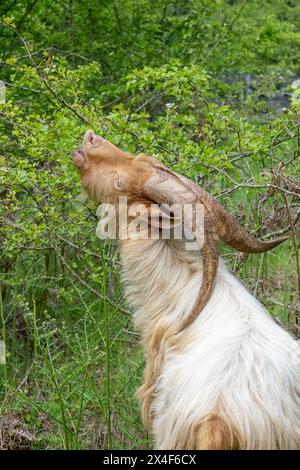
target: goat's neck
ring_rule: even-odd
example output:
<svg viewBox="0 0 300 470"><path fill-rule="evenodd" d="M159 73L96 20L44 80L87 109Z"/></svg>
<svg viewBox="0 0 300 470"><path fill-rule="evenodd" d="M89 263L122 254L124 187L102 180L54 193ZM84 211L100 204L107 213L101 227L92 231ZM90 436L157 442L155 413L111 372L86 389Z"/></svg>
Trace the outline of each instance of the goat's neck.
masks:
<svg viewBox="0 0 300 470"><path fill-rule="evenodd" d="M183 319L190 313L202 282L202 263L200 251L186 251L184 242L171 240L127 240L121 243L121 256L123 265L127 299L135 310L134 320L136 328L145 336L149 337L157 326L166 328L175 331ZM209 317L210 324L214 324L214 328L223 327L224 322L234 320L242 315L253 317L260 316L266 312L264 308L250 293L241 282L228 271L224 265L220 262L213 293L207 305L200 314L196 324L202 327ZM195 326L187 329L194 332L199 328Z"/></svg>
<svg viewBox="0 0 300 470"><path fill-rule="evenodd" d="M127 240L122 242L121 251L127 298L135 310L135 326L141 332L146 358L146 365L144 373L144 382L138 393L141 401L143 420L147 425L152 421L151 404L156 395L157 381L168 354L182 353L193 347L198 348L204 338L215 336L216 340L223 337L226 330L237 344L243 335L247 337L257 328L261 329L263 324L268 324L270 329L270 318L263 307L231 273L220 262L213 293L208 303L195 321L179 335L176 334L178 326L191 311L200 288L202 280L202 259L199 251L187 251L181 242L169 240Z"/></svg>
<svg viewBox="0 0 300 470"><path fill-rule="evenodd" d="M121 256L123 267L127 298L135 310L135 324L142 334L148 332L155 325L174 326L188 314L191 308L202 281L202 263L199 251L186 251L183 246L183 242L171 240L126 240L121 243ZM186 298L187 288L190 299Z"/></svg>

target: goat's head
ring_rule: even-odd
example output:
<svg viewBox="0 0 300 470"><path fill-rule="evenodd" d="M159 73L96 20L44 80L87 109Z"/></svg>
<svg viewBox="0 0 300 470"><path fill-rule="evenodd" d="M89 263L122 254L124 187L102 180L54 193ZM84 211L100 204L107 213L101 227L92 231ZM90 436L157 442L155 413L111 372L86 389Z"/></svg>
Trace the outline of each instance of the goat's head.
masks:
<svg viewBox="0 0 300 470"><path fill-rule="evenodd" d="M203 189L189 179L175 173L153 158L146 156L135 156L124 152L108 141L89 130L85 135L82 144L78 150L73 153L73 160L80 170L82 185L91 198L98 202L117 203L120 195L125 196L133 203L146 201L169 205L178 204L204 204L204 243L195 222L193 210L190 217L185 217L184 222L195 235L196 239L201 238L200 242L203 264L203 281L196 301L192 311L181 326L180 330L190 325L209 300L213 289L218 263L218 244L220 239L237 250L250 253L257 253L269 250L288 238L284 237L274 240L264 242L256 239L240 226L222 206Z"/></svg>
<svg viewBox="0 0 300 470"><path fill-rule="evenodd" d="M126 186L132 193L136 187L143 182L133 180L132 164L135 159L134 156L124 152L105 139L95 134L92 130L88 130L84 136L82 145L72 155L74 161L80 170L82 185L90 197L97 202L116 203L120 195L129 195L127 190L122 191L121 182L126 180ZM145 176L143 171L139 175L142 180Z"/></svg>

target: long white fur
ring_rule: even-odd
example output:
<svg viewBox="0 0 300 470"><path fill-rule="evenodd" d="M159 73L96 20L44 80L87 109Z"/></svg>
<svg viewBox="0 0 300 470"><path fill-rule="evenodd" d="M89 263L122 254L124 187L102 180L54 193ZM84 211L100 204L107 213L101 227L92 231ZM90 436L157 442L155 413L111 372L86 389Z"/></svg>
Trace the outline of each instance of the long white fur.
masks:
<svg viewBox="0 0 300 470"><path fill-rule="evenodd" d="M174 449L183 429L218 410L238 431L244 449L300 449L300 359L298 343L282 328L271 317L260 302L254 298L241 282L230 273L224 264L220 262L214 290L209 302L193 324L180 334L181 348L167 348L156 385L156 393L150 409L154 412L153 431L156 449ZM176 325L190 312L196 298L202 278L202 264L199 252L185 250L183 242L159 240L129 240L122 242L121 251L127 297L135 309L134 324L144 337L149 336L149 329L157 323Z"/></svg>

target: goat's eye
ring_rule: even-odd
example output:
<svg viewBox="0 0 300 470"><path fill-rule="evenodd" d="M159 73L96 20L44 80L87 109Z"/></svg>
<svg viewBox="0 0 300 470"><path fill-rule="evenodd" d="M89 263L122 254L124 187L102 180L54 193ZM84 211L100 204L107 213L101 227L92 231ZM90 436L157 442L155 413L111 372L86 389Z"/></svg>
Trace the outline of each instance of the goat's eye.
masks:
<svg viewBox="0 0 300 470"><path fill-rule="evenodd" d="M122 188L122 182L121 177L118 173L115 177L114 184L115 188L119 190L123 189Z"/></svg>

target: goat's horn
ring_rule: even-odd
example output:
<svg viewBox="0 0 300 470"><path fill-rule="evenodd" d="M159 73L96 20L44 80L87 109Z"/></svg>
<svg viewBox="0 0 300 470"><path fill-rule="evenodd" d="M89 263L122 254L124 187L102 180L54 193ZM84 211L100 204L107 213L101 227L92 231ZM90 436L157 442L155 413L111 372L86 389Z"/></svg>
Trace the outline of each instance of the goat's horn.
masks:
<svg viewBox="0 0 300 470"><path fill-rule="evenodd" d="M195 215L194 210L190 214L184 213L184 222L187 227L191 229L200 245L203 265L203 277L200 289L194 305L189 315L180 326L178 333L191 324L206 305L211 295L214 285L218 264L219 253L218 252L218 246L219 238L216 232L215 227L210 214L204 206L204 233L196 224L194 219ZM160 204L191 204L194 208L196 203L201 204L202 202L197 194L177 175L170 170L159 164L154 163L155 174L146 181L143 190L146 197Z"/></svg>
<svg viewBox="0 0 300 470"><path fill-rule="evenodd" d="M193 216L188 221L185 213L185 224L189 226L192 230L202 246L201 250L203 266L203 277L201 287L195 303L189 315L183 322L179 329L179 332L191 324L205 306L211 296L217 271L219 254L218 251L218 242L220 238L227 244L240 251L244 252L255 253L264 252L269 250L286 240L289 237L282 237L274 240L264 241L257 240L238 224L217 201L204 190L195 183L188 179L171 171L158 162L153 159L152 164L155 171L154 175L147 179L144 185L143 191L146 197L160 204L198 204L202 203L204 206L204 229L205 239L202 245L203 235L194 224Z"/></svg>
<svg viewBox="0 0 300 470"><path fill-rule="evenodd" d="M270 250L289 238L289 236L286 236L267 241L262 241L255 238L242 227L214 198L203 189L190 180L180 175L176 175L186 187L190 188L204 205L210 214L219 237L228 245L239 251L249 253L260 253Z"/></svg>
<svg viewBox="0 0 300 470"><path fill-rule="evenodd" d="M193 307L191 311L188 316L184 319L179 328L178 333L182 331L186 328L194 321L205 306L210 298L214 287L214 281L217 273L219 254L218 249L218 245L213 237L212 239L207 236L201 251L203 267L203 276L201 286L197 297Z"/></svg>

